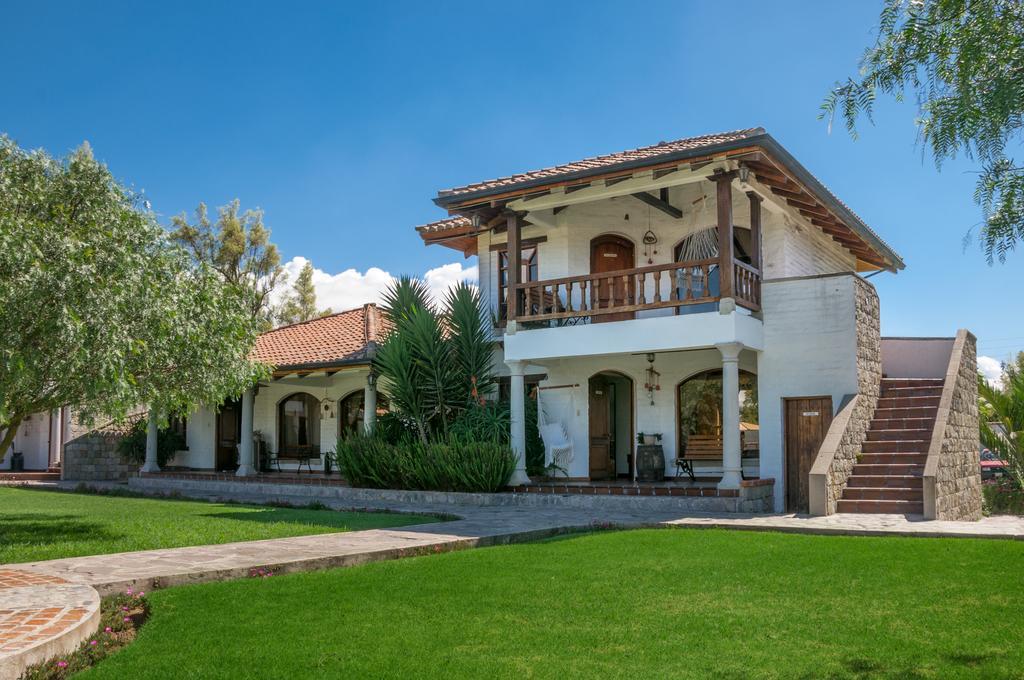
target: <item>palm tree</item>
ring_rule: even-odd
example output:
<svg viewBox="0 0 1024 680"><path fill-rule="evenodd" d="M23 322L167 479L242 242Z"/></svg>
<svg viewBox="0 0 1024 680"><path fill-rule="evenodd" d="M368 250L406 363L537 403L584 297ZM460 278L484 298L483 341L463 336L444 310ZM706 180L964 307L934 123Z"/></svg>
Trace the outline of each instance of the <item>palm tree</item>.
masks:
<svg viewBox="0 0 1024 680"><path fill-rule="evenodd" d="M980 433L981 443L1008 463L1009 470L1019 486L1024 486L1024 352L1017 354L1015 361L1003 365L1002 387L997 387L992 385L982 377L979 377L979 389Z"/></svg>

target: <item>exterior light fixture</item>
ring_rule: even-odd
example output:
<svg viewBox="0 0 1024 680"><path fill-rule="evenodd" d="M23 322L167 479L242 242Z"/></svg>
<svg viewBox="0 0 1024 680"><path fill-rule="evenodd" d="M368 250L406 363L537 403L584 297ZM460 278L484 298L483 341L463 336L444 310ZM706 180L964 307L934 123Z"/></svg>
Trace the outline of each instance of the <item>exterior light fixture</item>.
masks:
<svg viewBox="0 0 1024 680"><path fill-rule="evenodd" d="M741 183L748 183L750 176L750 168L745 165L740 165L738 173L738 176Z"/></svg>
<svg viewBox="0 0 1024 680"><path fill-rule="evenodd" d="M377 377L375 372L371 371L367 377L367 384L372 388L376 386L377 381Z"/></svg>

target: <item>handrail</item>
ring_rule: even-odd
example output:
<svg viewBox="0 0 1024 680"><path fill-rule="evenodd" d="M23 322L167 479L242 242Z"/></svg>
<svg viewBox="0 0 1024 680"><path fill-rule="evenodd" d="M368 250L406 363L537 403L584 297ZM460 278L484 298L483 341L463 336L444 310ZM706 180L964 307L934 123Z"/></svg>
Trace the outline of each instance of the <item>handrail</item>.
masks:
<svg viewBox="0 0 1024 680"><path fill-rule="evenodd" d="M604 272L517 283L511 289L516 305L516 317L525 321L537 321L587 317L610 314L631 314L638 311L667 308L717 301L720 297L711 276L721 263L717 257L675 262ZM760 272L755 268L744 265L732 271L739 304L751 309L760 309Z"/></svg>

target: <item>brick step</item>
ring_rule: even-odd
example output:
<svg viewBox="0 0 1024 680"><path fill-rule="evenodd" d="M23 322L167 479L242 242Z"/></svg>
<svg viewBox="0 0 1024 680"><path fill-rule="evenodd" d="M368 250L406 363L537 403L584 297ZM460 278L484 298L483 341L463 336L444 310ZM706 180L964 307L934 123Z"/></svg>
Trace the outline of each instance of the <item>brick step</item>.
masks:
<svg viewBox="0 0 1024 680"><path fill-rule="evenodd" d="M923 502L902 500L854 500L840 499L837 503L837 511L843 513L874 513L897 514L923 514Z"/></svg>
<svg viewBox="0 0 1024 680"><path fill-rule="evenodd" d="M944 384L944 378L883 378L881 381L881 387L942 387Z"/></svg>
<svg viewBox="0 0 1024 680"><path fill-rule="evenodd" d="M917 440L930 440L931 434L931 429L884 429L871 427L866 434L866 441L894 441Z"/></svg>
<svg viewBox="0 0 1024 680"><path fill-rule="evenodd" d="M935 419L930 417L914 417L878 418L876 412L876 418L872 420L869 427L869 431L880 430L924 430L929 432L929 437L933 429Z"/></svg>
<svg viewBox="0 0 1024 680"><path fill-rule="evenodd" d="M929 406L927 407L882 408L877 408L874 414L874 420L880 420L923 418L934 421L937 413L937 406Z"/></svg>
<svg viewBox="0 0 1024 680"><path fill-rule="evenodd" d="M897 487L847 487L843 493L842 500L899 500L923 502L923 488Z"/></svg>
<svg viewBox="0 0 1024 680"><path fill-rule="evenodd" d="M937 407L940 401L940 396L914 396L884 397L879 398L876 409L904 408Z"/></svg>
<svg viewBox="0 0 1024 680"><path fill-rule="evenodd" d="M862 442L861 449L863 453L926 453L929 447L930 442L930 438L924 439L912 439L892 440L874 441L870 440Z"/></svg>
<svg viewBox="0 0 1024 680"><path fill-rule="evenodd" d="M863 464L877 464L886 465L897 464L924 465L927 458L927 453L862 453L858 459L858 463Z"/></svg>
<svg viewBox="0 0 1024 680"><path fill-rule="evenodd" d="M924 464L883 464L857 463L853 466L852 473L854 475L906 476L923 476Z"/></svg>
<svg viewBox="0 0 1024 680"><path fill-rule="evenodd" d="M846 488L870 487L875 488L885 487L904 488L923 488L923 479L921 476L905 475L891 475L853 474L848 479Z"/></svg>
<svg viewBox="0 0 1024 680"><path fill-rule="evenodd" d="M927 396L941 397L942 387L892 387L882 386L879 396L887 398Z"/></svg>

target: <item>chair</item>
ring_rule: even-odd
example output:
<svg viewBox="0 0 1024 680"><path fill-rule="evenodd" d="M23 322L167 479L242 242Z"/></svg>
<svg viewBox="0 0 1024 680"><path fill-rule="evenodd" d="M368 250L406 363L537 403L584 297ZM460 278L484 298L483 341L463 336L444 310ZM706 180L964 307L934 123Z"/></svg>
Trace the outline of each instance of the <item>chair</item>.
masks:
<svg viewBox="0 0 1024 680"><path fill-rule="evenodd" d="M568 468L574 457L573 444L561 423L550 423L539 426L539 432L545 447L547 463L567 474Z"/></svg>

